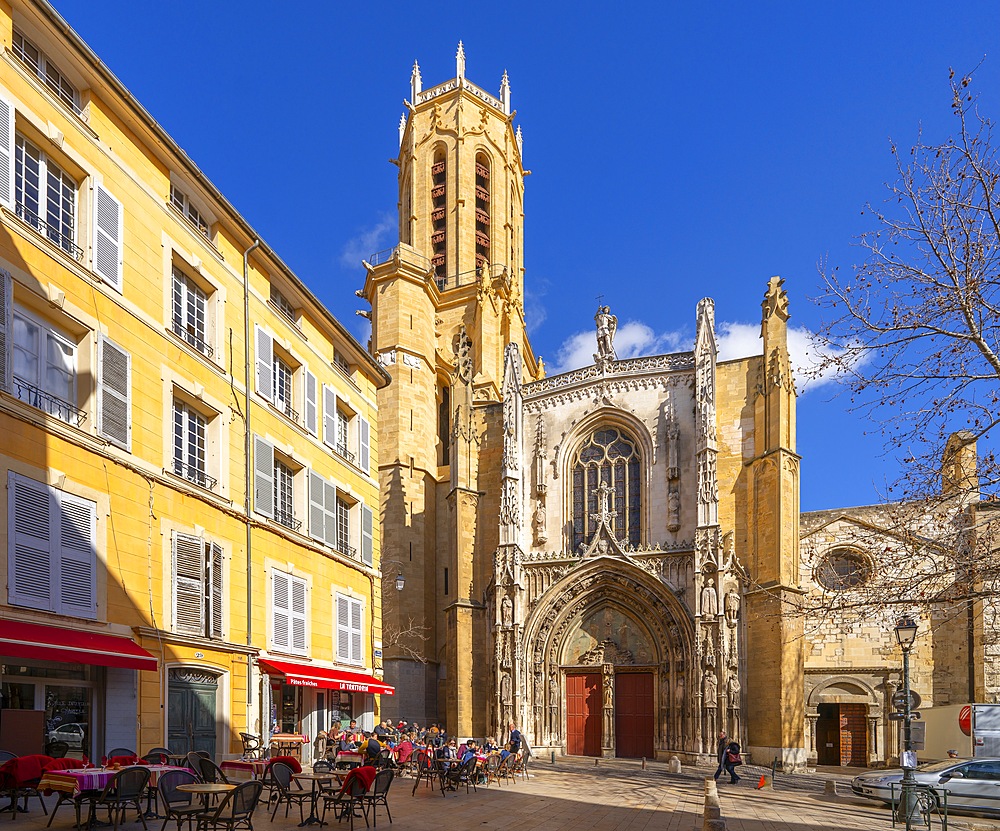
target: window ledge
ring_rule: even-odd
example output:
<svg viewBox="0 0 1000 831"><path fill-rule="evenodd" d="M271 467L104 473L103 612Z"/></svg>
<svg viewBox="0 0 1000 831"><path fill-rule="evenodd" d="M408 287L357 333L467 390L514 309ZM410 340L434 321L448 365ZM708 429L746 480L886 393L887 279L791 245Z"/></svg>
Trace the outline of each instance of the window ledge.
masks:
<svg viewBox="0 0 1000 831"><path fill-rule="evenodd" d="M191 493L214 498L215 501L229 505L231 500L226 499L218 490L214 490L201 486L196 482L173 472L171 468L162 468L162 473L165 479L173 483L181 484ZM218 486L221 487L221 481Z"/></svg>
<svg viewBox="0 0 1000 831"><path fill-rule="evenodd" d="M210 367L225 375L224 369L216 360L214 356L215 351L213 348L213 357L210 357L190 344L182 337L176 334L169 325L163 330L171 341L181 347L189 354L199 359L205 364Z"/></svg>
<svg viewBox="0 0 1000 831"><path fill-rule="evenodd" d="M302 328L300 321L291 318L283 311L269 298L264 301L281 319L294 328L303 340L309 341Z"/></svg>
<svg viewBox="0 0 1000 831"><path fill-rule="evenodd" d="M172 213L179 223L185 227L189 232L221 262L224 262L224 257L221 251L212 239L204 235L199 228L184 214L175 206L168 201L164 204L168 211Z"/></svg>
<svg viewBox="0 0 1000 831"><path fill-rule="evenodd" d="M86 110L82 107L79 113L70 107L58 96L53 93L48 87L11 49L0 46L5 60L21 74L31 85L51 103L55 106L73 123L77 125L93 139L99 139L98 135L88 123Z"/></svg>

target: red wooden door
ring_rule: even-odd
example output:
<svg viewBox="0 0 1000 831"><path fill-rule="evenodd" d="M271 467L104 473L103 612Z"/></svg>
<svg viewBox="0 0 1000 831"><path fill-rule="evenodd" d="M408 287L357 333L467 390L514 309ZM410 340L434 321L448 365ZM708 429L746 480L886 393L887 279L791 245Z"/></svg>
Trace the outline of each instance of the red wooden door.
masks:
<svg viewBox="0 0 1000 831"><path fill-rule="evenodd" d="M654 736L653 673L621 673L615 675L615 711L616 753L617 757L636 758L642 757L653 758Z"/></svg>
<svg viewBox="0 0 1000 831"><path fill-rule="evenodd" d="M839 708L840 724L840 766L867 767L867 708L865 704L840 704Z"/></svg>
<svg viewBox="0 0 1000 831"><path fill-rule="evenodd" d="M566 675L567 725L567 755L601 756L601 711L602 705L601 686L601 674L597 673Z"/></svg>

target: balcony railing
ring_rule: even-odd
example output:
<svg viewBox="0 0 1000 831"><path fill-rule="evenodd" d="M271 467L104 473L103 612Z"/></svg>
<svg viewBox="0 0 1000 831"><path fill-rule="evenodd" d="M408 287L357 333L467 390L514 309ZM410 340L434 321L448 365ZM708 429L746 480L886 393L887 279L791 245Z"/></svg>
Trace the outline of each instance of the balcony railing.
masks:
<svg viewBox="0 0 1000 831"><path fill-rule="evenodd" d="M175 319L172 324L172 331L179 337L187 343L209 358L213 357L214 351L212 347L205 341L200 333L192 326L183 324Z"/></svg>
<svg viewBox="0 0 1000 831"><path fill-rule="evenodd" d="M173 465L173 473L208 490L214 490L217 484L217 480L209 475L200 467L187 464L175 458Z"/></svg>
<svg viewBox="0 0 1000 831"><path fill-rule="evenodd" d="M21 378L13 376L14 394L18 399L59 419L74 426L79 427L86 418L86 412L78 408L66 401L45 391Z"/></svg>
<svg viewBox="0 0 1000 831"><path fill-rule="evenodd" d="M290 513L280 510L275 510L274 520L281 525L294 531L298 531L302 525L302 521L296 518Z"/></svg>
<svg viewBox="0 0 1000 831"><path fill-rule="evenodd" d="M299 413L293 408L289 402L276 399L275 402L275 407L287 417L294 422L298 423L299 419Z"/></svg>
<svg viewBox="0 0 1000 831"><path fill-rule="evenodd" d="M48 223L32 210L19 201L16 205L16 213L19 218L56 246L78 261L82 261L84 253L83 249L75 244L72 238L62 233L60 229Z"/></svg>
<svg viewBox="0 0 1000 831"><path fill-rule="evenodd" d="M356 454L349 450L345 445L339 444L334 447L335 452L352 464L355 464Z"/></svg>
<svg viewBox="0 0 1000 831"><path fill-rule="evenodd" d="M334 547L335 550L353 559L357 559L357 549L345 543L338 541Z"/></svg>

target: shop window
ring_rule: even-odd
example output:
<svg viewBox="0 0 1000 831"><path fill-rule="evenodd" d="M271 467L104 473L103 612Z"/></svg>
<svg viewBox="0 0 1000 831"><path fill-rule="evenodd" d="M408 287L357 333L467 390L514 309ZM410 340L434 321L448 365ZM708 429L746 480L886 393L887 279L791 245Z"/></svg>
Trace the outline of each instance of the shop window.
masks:
<svg viewBox="0 0 1000 831"><path fill-rule="evenodd" d="M223 638L224 549L218 543L210 542L199 536L175 532L173 538L174 598L173 606L175 631L210 638Z"/></svg>
<svg viewBox="0 0 1000 831"><path fill-rule="evenodd" d="M363 619L363 604L361 600L338 594L336 598L337 642L337 660L342 662L360 665L364 664L362 623Z"/></svg>
<svg viewBox="0 0 1000 831"><path fill-rule="evenodd" d="M276 570L272 574L272 648L279 651L305 655L307 651L307 585L305 579Z"/></svg>

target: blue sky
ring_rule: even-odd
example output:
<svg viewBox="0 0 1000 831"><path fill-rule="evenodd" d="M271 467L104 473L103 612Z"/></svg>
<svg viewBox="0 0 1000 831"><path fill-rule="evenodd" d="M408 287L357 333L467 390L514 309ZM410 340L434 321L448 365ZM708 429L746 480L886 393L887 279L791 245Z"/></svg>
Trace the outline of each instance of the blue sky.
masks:
<svg viewBox="0 0 1000 831"><path fill-rule="evenodd" d="M425 88L454 77L456 42L465 41L468 78L494 94L507 68L527 165L525 208L526 300L535 351L552 367L567 366L591 343L596 297L601 294L620 319L619 351L648 352L690 348L697 300L711 295L726 349L752 348L766 282L773 273L785 277L795 327L817 327L818 260L847 268L861 256L851 239L869 226L863 203L882 199L883 183L894 176L888 138L906 147L918 136L942 140L950 131L948 68L966 73L986 58L976 77L985 110L1000 113L1000 4L995 2L697 3L367 3L231 0L147 4L126 0L56 0L56 8L298 275L360 337L366 337L354 292L364 281L359 258L396 242L395 229L397 129L413 61L419 59ZM883 456L877 429L847 412L848 402L832 382L806 391L799 400L798 449L803 456L802 507L806 510L874 502L895 465Z"/></svg>

